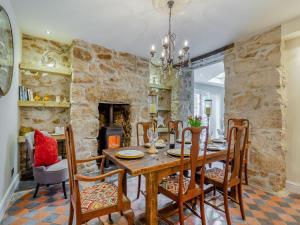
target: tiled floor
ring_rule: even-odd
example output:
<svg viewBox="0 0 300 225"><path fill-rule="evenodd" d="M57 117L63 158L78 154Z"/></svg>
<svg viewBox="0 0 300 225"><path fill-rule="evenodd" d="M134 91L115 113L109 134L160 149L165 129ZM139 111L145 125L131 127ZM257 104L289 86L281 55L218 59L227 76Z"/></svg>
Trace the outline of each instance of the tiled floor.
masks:
<svg viewBox="0 0 300 225"><path fill-rule="evenodd" d="M258 224L265 225L273 224L278 225L293 225L300 224L300 195L291 194L285 197L279 197L245 185L244 190L244 198L247 220L242 222L239 209L232 204L231 207L232 220L233 224L245 224L254 225ZM19 225L24 224L28 225L59 224L67 224L68 216L68 208L69 200L65 200L61 191L60 186L54 186L49 189L45 187L41 189L37 198L32 200L33 190L21 193L16 201L12 203L5 216L1 224L6 225ZM144 200L143 195L139 200L135 200L136 188L136 177L128 180L129 197L133 200L132 204L137 220L137 224L141 224L139 218L141 218L144 211ZM224 214L215 210L206 205L206 217L208 225L219 225L226 224ZM117 213L113 215L114 224L122 225L127 224L125 219ZM200 225L201 223L199 219L191 215L186 221L186 224ZM169 200L165 198L159 195L159 205L163 207ZM101 217L102 224L108 224L107 217ZM101 224L98 219L88 223L91 224ZM173 221L178 218L172 218ZM162 221L160 224L164 224Z"/></svg>

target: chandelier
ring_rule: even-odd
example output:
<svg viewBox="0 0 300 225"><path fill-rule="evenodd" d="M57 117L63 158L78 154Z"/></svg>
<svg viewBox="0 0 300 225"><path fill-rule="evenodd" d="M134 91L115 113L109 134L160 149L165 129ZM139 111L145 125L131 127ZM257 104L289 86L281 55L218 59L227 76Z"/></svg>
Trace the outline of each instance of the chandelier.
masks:
<svg viewBox="0 0 300 225"><path fill-rule="evenodd" d="M162 49L159 56L156 51L155 45L151 45L150 56L151 54L150 63L155 67L161 68L164 75L167 71L170 75L171 74L173 69L176 69L178 73L176 74L182 74L182 69L187 66L190 65L189 44L187 40L185 40L182 49L179 50L177 56L175 52L176 50L175 46L176 34L172 33L171 26L172 13L172 9L174 5L174 0L168 0L167 4L169 11L169 22L168 33L162 40Z"/></svg>

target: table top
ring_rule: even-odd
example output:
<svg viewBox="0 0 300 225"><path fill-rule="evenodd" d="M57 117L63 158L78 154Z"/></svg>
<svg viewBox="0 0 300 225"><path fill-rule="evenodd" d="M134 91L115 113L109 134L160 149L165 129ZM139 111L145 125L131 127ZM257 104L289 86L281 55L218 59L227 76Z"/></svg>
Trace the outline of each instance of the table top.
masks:
<svg viewBox="0 0 300 225"><path fill-rule="evenodd" d="M168 147L162 149L158 149L158 154L151 154L147 153L148 149L143 146L132 146L116 149L107 149L102 152L108 159L112 161L118 166L126 170L131 175L135 176L147 173L164 169L171 167L175 167L180 165L180 157L173 156L166 154ZM116 153L125 149L140 150L145 154L143 158L135 159L121 159L115 156ZM223 149L218 150L220 151L207 151L206 163L208 163L224 159L226 156L227 151ZM199 155L199 163L203 158L201 152ZM188 158L185 159L187 164L189 162ZM178 147L180 146L175 146Z"/></svg>

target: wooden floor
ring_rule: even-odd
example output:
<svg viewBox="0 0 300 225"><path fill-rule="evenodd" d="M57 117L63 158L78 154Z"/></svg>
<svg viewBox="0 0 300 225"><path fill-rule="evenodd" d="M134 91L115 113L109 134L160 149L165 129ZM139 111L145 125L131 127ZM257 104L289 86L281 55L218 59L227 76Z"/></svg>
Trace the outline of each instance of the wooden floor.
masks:
<svg viewBox="0 0 300 225"><path fill-rule="evenodd" d="M28 225L41 225L45 224L50 225L63 224L67 224L68 214L68 207L69 201L64 199L60 186L54 186L49 189L45 187L41 189L40 193L36 199L32 199L33 190L16 193L17 200L13 201L4 218L1 224L6 225L19 225L23 224ZM279 225L293 225L300 224L300 195L292 194L283 197L279 197L248 186L244 186L244 197L247 220L242 222L239 211L232 203L231 210L233 224L246 224L253 225L257 224L266 225L272 224ZM142 195L139 200L135 200L137 178L132 178L128 180L128 191L136 217L136 224L143 224L141 219L145 211L145 201ZM221 225L226 224L224 214L215 210L206 205L206 217L208 225ZM126 220L117 213L113 215L114 224L119 225L127 224ZM186 225L196 225L201 224L200 220L194 216L190 216L186 221ZM163 207L170 201L159 195L159 206ZM101 217L102 224L108 224L108 217ZM91 224L101 224L100 220L95 220L88 223ZM177 221L177 216L173 216L171 220ZM166 223L160 222L162 225Z"/></svg>

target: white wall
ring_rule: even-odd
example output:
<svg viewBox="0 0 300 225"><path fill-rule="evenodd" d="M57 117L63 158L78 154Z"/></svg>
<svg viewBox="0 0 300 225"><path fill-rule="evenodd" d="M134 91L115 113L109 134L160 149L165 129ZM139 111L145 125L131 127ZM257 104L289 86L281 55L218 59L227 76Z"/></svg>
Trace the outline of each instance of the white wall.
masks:
<svg viewBox="0 0 300 225"><path fill-rule="evenodd" d="M291 190L300 191L300 87L300 37L290 40L286 41L285 45L286 51L286 66L288 86L288 117L287 115L288 123L288 149L286 161L287 163L287 188Z"/></svg>
<svg viewBox="0 0 300 225"><path fill-rule="evenodd" d="M0 0L0 5L5 8L10 18L13 30L15 53L14 71L11 89L6 96L0 98L0 221L3 208L6 204L6 200L7 200L12 182L16 177L18 173L18 145L17 141L18 131L18 108L17 104L18 96L18 86L19 80L18 69L18 65L20 61L21 53L21 41L19 29L17 24L15 15L11 5L10 0ZM15 172L12 178L11 176L11 169L14 168Z"/></svg>

